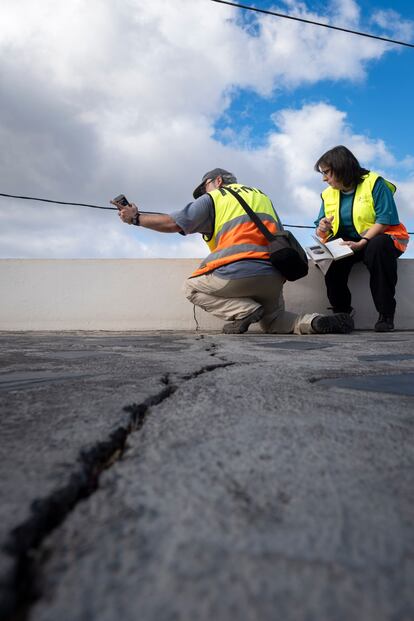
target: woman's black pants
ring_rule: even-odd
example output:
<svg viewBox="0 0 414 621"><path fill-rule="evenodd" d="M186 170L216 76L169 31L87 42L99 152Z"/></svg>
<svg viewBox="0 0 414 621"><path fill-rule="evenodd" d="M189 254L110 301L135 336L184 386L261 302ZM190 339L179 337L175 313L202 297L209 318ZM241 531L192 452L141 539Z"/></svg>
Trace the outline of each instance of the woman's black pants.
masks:
<svg viewBox="0 0 414 621"><path fill-rule="evenodd" d="M390 236L386 234L379 234L367 243L364 248L353 255L333 262L325 276L328 298L335 312L348 312L352 311L351 300L351 293L348 287L348 280L351 269L356 262L362 261L367 267L370 274L370 289L377 312L393 318L396 306L395 295L395 289L397 281L397 259L402 253L396 249Z"/></svg>

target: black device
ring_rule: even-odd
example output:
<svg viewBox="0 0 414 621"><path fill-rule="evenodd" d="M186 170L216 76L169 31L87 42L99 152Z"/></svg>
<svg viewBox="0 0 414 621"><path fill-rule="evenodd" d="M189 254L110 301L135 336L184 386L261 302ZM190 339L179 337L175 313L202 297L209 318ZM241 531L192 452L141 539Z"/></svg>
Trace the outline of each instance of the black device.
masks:
<svg viewBox="0 0 414 621"><path fill-rule="evenodd" d="M113 199L113 202L117 203L123 206L127 206L130 204L125 195L121 194L119 195Z"/></svg>

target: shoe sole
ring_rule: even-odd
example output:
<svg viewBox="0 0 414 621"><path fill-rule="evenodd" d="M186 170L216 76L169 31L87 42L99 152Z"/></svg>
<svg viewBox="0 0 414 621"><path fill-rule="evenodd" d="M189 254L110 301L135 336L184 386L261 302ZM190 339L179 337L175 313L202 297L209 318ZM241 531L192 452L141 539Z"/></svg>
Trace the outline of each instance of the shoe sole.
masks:
<svg viewBox="0 0 414 621"><path fill-rule="evenodd" d="M316 333L323 334L347 334L353 331L354 327L354 322L351 316L347 313L341 313L331 316L321 316L316 322L314 328Z"/></svg>

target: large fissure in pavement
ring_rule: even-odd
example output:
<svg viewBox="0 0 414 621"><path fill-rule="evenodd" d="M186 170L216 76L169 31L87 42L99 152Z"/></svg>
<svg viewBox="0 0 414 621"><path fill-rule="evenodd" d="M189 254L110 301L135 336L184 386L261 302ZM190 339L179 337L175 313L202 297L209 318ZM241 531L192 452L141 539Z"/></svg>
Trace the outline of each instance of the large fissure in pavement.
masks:
<svg viewBox="0 0 414 621"><path fill-rule="evenodd" d="M234 361L217 364L207 365L189 374L179 376L176 383L172 383L168 374L164 376L161 381L166 386L162 390L140 403L134 403L122 408L131 415L126 424L113 431L107 439L80 453L76 471L71 474L67 483L44 498L34 500L31 506L31 514L28 519L13 529L5 546L5 552L14 558L15 563L14 571L5 589L5 594L0 603L0 619L6 621L23 621L28 618L30 608L42 595L41 585L38 580L37 568L42 561L39 550L44 539L53 531L60 526L79 502L89 497L98 489L100 476L102 472L113 466L122 456L125 451L128 436L143 427L152 407L160 404L174 394L181 384L195 378L204 373L234 365Z"/></svg>

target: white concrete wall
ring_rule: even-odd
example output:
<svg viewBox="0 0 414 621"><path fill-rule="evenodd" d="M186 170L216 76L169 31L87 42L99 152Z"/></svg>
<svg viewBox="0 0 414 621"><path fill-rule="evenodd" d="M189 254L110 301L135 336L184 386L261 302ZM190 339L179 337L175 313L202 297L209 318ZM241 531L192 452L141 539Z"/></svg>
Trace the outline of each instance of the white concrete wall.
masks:
<svg viewBox="0 0 414 621"><path fill-rule="evenodd" d="M193 306L184 297L181 284L199 263L200 259L148 259L48 260L2 259L0 263L0 331L41 330L194 330ZM308 277L294 283L287 283L285 287L286 308L295 312L325 312L328 305L322 273L312 266ZM414 329L414 302L413 298L414 260L399 260L399 282L397 288L396 329ZM356 328L371 329L377 317L370 294L367 269L358 264L353 270L350 281L356 315ZM201 329L220 330L223 322L197 308L196 315Z"/></svg>

